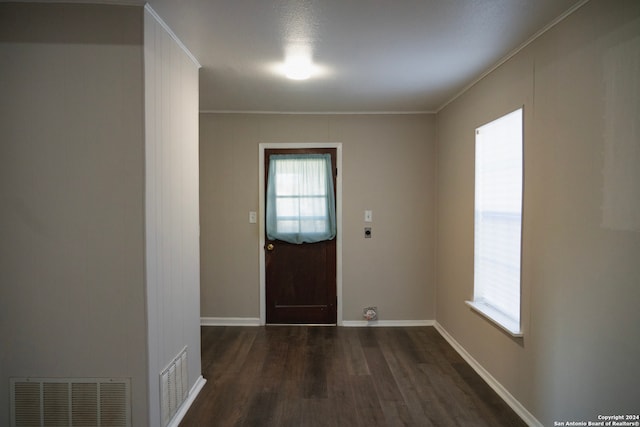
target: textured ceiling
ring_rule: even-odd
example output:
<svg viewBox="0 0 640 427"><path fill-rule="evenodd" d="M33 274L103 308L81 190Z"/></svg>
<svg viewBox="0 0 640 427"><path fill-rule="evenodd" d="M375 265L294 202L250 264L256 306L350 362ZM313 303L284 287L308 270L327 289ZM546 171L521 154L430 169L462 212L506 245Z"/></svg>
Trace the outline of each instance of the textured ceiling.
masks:
<svg viewBox="0 0 640 427"><path fill-rule="evenodd" d="M202 111L366 112L435 111L511 52L582 0L248 0L149 0L150 5L190 50L202 65L200 72L200 107ZM306 81L289 81L273 70L291 47L308 49L321 74Z"/></svg>

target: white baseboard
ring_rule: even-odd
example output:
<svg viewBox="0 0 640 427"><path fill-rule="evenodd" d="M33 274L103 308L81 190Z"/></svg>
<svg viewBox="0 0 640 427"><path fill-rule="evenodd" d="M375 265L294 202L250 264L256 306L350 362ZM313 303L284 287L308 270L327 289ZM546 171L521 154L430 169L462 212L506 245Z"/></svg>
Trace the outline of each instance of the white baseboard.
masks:
<svg viewBox="0 0 640 427"><path fill-rule="evenodd" d="M239 317L201 317L201 326L260 326L261 324L259 318Z"/></svg>
<svg viewBox="0 0 640 427"><path fill-rule="evenodd" d="M426 326L434 326L435 322L434 320L376 320L372 321L362 320L343 320L342 325L340 326L347 327L403 327Z"/></svg>
<svg viewBox="0 0 640 427"><path fill-rule="evenodd" d="M520 417L528 426L535 427L543 427L543 425L503 386L483 367L437 322L434 323L435 328L441 335L479 375Z"/></svg>
<svg viewBox="0 0 640 427"><path fill-rule="evenodd" d="M435 326L435 320L377 320L373 321L359 320L344 320L340 326L347 327L402 327L425 326ZM201 317L201 326L260 326L261 324L259 318L239 317Z"/></svg>
<svg viewBox="0 0 640 427"><path fill-rule="evenodd" d="M168 427L178 427L180 423L193 403L200 392L204 386L206 381L201 374L189 392L188 396L170 422L169 421Z"/></svg>

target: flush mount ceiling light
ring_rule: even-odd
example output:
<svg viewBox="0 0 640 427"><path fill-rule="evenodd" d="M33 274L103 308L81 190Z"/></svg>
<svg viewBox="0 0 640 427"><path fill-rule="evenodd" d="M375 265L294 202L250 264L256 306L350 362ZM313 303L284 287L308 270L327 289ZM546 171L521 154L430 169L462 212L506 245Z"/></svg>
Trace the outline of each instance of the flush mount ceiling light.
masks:
<svg viewBox="0 0 640 427"><path fill-rule="evenodd" d="M280 75L282 74L289 79L296 80L306 80L319 74L319 67L313 64L312 60L311 47L309 44L299 44L290 44L285 49L285 61L278 66Z"/></svg>
<svg viewBox="0 0 640 427"><path fill-rule="evenodd" d="M272 63L269 67L273 73L295 81L302 81L328 75L331 71L326 67L313 63L314 46L318 39L317 29L319 28L318 14L311 2L302 2L298 0L279 0L277 8L281 19L281 41L285 60L276 64Z"/></svg>
<svg viewBox="0 0 640 427"><path fill-rule="evenodd" d="M325 77L331 73L330 69L325 66L313 63L310 56L305 56L293 55L291 56L287 56L284 62L277 63L273 63L268 66L272 73L285 77L288 79L296 81L303 81L315 78Z"/></svg>
<svg viewBox="0 0 640 427"><path fill-rule="evenodd" d="M283 67L283 71L286 77L293 80L307 80L313 74L314 68L310 58L300 55L295 55L287 58L284 63Z"/></svg>
<svg viewBox="0 0 640 427"><path fill-rule="evenodd" d="M325 66L314 63L312 59L312 49L310 44L297 43L288 45L285 49L283 62L272 64L269 67L273 73L280 75L292 80L301 81L312 78L325 77L331 73L331 70Z"/></svg>

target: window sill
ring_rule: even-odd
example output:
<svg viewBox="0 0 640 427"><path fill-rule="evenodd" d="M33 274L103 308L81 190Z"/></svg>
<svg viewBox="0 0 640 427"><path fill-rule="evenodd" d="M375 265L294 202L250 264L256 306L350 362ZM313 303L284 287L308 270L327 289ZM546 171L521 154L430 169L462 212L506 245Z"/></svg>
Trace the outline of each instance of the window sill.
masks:
<svg viewBox="0 0 640 427"><path fill-rule="evenodd" d="M465 303L471 307L475 311L493 323L501 329L513 337L524 337L519 324L492 307L482 302L470 301L465 301Z"/></svg>

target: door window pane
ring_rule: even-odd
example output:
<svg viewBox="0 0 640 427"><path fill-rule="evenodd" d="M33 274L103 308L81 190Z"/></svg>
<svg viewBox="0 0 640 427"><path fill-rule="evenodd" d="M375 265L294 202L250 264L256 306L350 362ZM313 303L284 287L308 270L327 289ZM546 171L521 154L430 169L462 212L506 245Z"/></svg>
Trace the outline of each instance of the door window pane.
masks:
<svg viewBox="0 0 640 427"><path fill-rule="evenodd" d="M309 243L333 239L336 233L335 216L335 201L331 160L330 154L285 154L269 156L269 170L267 186L267 200L266 219L267 237L272 240L281 240L292 243Z"/></svg>

